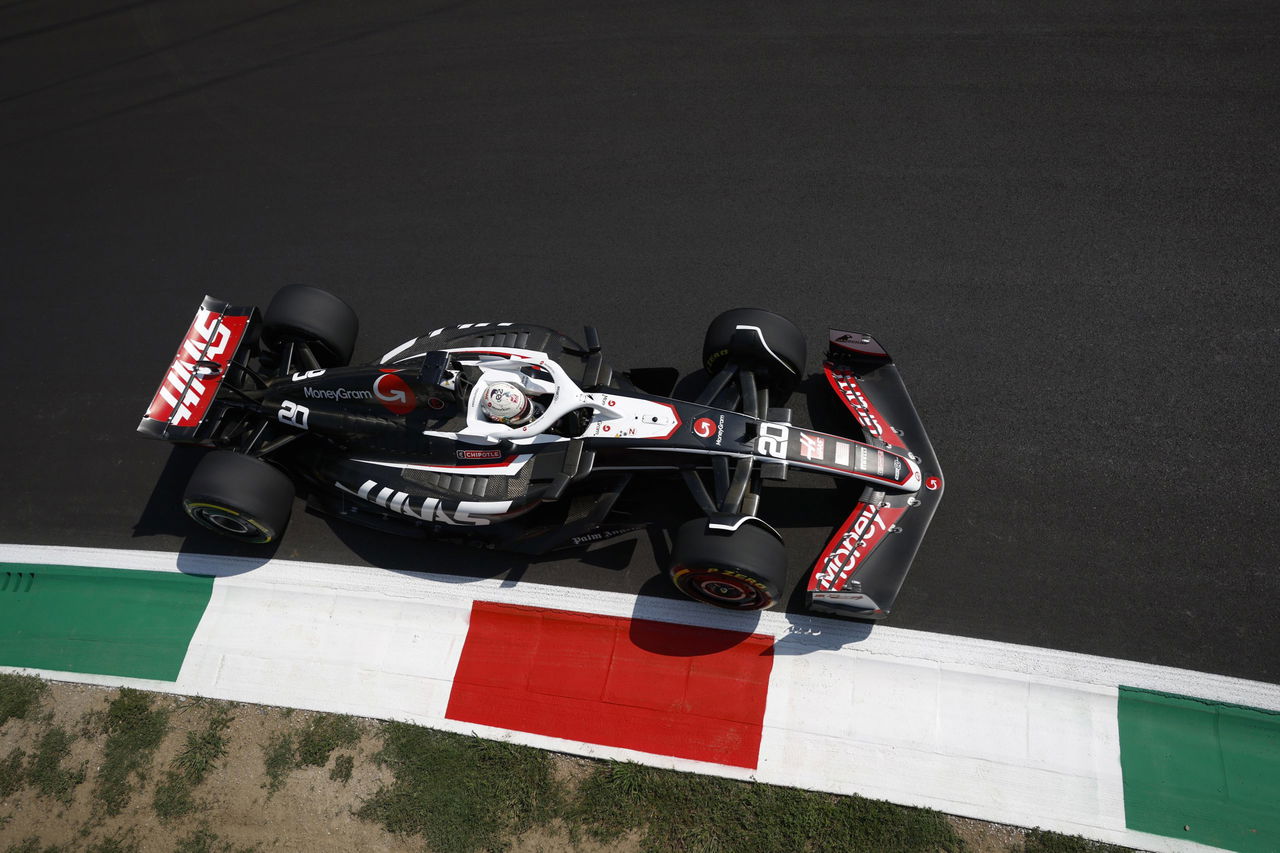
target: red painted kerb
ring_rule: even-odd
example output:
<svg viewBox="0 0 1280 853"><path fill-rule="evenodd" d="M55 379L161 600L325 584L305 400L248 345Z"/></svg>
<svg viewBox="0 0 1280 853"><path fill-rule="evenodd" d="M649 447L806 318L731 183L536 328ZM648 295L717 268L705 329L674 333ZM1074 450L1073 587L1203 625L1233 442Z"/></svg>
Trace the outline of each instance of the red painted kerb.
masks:
<svg viewBox="0 0 1280 853"><path fill-rule="evenodd" d="M468 633L455 677L446 714L449 719L649 753L749 768L756 768L772 662L773 640L771 636L666 623L478 601L473 603Z"/></svg>

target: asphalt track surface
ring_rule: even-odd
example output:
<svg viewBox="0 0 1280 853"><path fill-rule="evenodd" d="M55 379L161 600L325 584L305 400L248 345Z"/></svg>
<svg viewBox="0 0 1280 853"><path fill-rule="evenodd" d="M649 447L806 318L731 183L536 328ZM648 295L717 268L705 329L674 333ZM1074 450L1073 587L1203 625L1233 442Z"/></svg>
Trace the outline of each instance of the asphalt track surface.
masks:
<svg viewBox="0 0 1280 853"><path fill-rule="evenodd" d="M723 308L759 304L793 317L819 351L828 325L874 332L896 357L947 473L947 493L893 614L891 624L1279 681L1276 424L1280 299L1277 295L1280 21L1275 4L1183 3L718 3L479 2L473 3L7 2L0 5L0 228L4 504L0 541L251 554L193 531L176 506L193 454L141 439L132 432L203 294L263 305L279 285L300 280L334 290L358 309L363 323L357 360L448 322L527 320L572 329L593 322L616 367L670 365L694 373L704 325ZM384 536L298 512L275 556L674 596L657 572L665 537L643 534L580 557L534 561ZM796 476L761 504L791 544L791 586L797 587L848 497Z"/></svg>

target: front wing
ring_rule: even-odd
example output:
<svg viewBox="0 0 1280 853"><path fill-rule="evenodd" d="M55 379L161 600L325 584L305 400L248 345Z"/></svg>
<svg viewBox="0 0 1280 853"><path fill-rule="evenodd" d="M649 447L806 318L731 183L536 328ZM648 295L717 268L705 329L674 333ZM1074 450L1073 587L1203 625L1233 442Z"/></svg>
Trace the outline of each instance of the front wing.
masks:
<svg viewBox="0 0 1280 853"><path fill-rule="evenodd" d="M922 478L920 489L906 492L889 486L867 485L847 519L842 523L815 562L807 584L807 604L813 610L870 619L888 616L943 493L943 477L938 461L900 375L890 356L869 334L832 330L823 370L832 389L856 421L867 443L910 459L920 467Z"/></svg>

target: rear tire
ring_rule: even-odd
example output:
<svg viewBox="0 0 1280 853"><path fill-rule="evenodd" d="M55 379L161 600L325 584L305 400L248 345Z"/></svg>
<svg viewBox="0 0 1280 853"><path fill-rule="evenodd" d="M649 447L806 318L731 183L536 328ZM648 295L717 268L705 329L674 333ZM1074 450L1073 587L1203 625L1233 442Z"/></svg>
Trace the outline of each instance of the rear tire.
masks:
<svg viewBox="0 0 1280 853"><path fill-rule="evenodd" d="M785 395L793 390L803 376L807 353L805 336L791 321L775 313L756 308L738 308L722 313L711 322L704 337L703 362L708 372L714 375L728 360L753 371L763 378L770 391ZM739 331L740 326L750 327Z"/></svg>
<svg viewBox="0 0 1280 853"><path fill-rule="evenodd" d="M264 313L264 339L274 350L291 341L303 342L309 345L321 367L335 367L347 365L353 353L359 325L355 312L342 300L326 291L309 285L295 284L284 287L275 294Z"/></svg>
<svg viewBox="0 0 1280 853"><path fill-rule="evenodd" d="M250 544L264 544L277 540L287 526L294 496L294 485L287 475L260 459L229 451L213 451L201 459L190 479L183 500L184 511L198 524L222 535Z"/></svg>
<svg viewBox="0 0 1280 853"><path fill-rule="evenodd" d="M698 518L684 524L676 532L669 574L676 587L694 600L732 610L747 611L769 609L780 600L786 576L786 547L773 533L758 524L746 521L733 531L720 531L710 527L708 518Z"/></svg>

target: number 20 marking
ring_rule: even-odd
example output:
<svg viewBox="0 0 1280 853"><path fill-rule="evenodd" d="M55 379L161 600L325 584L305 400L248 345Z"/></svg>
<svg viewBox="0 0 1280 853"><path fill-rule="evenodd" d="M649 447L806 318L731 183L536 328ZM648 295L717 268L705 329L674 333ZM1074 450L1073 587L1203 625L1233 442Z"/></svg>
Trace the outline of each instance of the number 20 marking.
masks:
<svg viewBox="0 0 1280 853"><path fill-rule="evenodd" d="M308 428L309 409L292 401L284 400L278 413L278 418L281 423L305 430Z"/></svg>
<svg viewBox="0 0 1280 853"><path fill-rule="evenodd" d="M757 441L757 453L777 458L786 458L789 428L783 424L763 423L760 427L760 432Z"/></svg>

